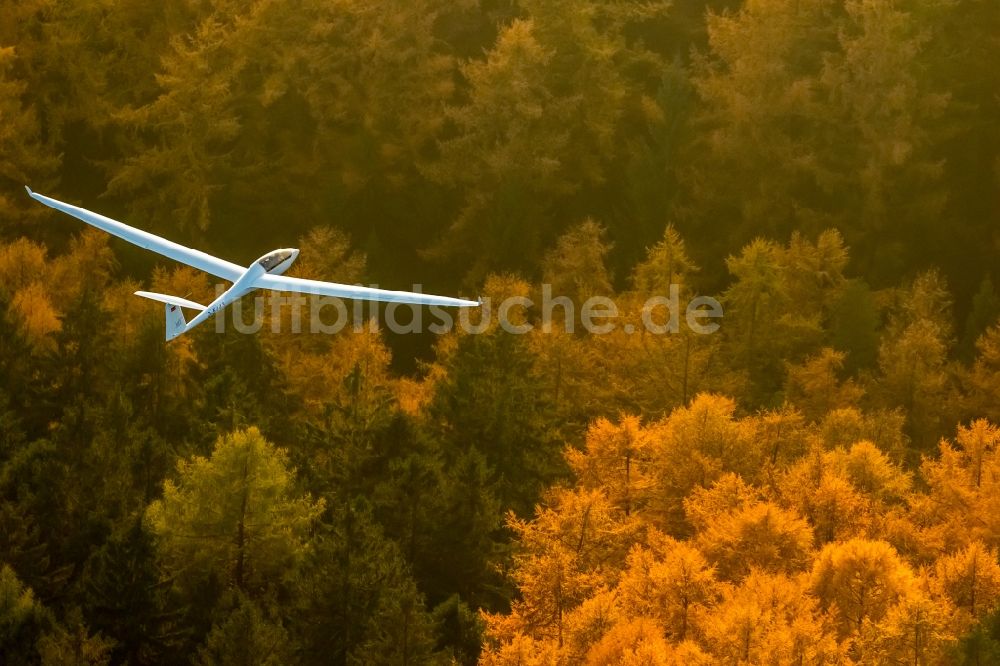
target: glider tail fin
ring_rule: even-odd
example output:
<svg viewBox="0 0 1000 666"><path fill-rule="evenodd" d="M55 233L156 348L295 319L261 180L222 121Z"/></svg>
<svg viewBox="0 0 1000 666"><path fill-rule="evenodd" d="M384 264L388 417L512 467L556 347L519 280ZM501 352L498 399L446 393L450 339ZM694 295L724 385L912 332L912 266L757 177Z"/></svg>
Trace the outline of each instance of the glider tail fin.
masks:
<svg viewBox="0 0 1000 666"><path fill-rule="evenodd" d="M166 340L168 341L178 336L186 330L187 324L186 320L180 306L169 304L165 304Z"/></svg>
<svg viewBox="0 0 1000 666"><path fill-rule="evenodd" d="M168 341L184 333L187 329L188 325L181 308L184 307L201 311L205 310L205 306L186 299L174 296L142 291L136 291L136 295L163 303L165 308L165 326L166 340Z"/></svg>

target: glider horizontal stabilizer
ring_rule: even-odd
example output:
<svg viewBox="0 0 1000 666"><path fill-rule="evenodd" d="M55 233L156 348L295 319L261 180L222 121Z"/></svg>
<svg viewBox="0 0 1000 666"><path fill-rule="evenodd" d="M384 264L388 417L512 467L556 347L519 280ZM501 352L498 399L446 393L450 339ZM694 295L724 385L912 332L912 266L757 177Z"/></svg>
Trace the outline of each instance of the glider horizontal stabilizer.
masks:
<svg viewBox="0 0 1000 666"><path fill-rule="evenodd" d="M185 332L189 327L181 308L189 308L201 311L205 310L206 306L197 303L180 297L169 295L143 291L135 291L135 295L164 303L165 323L165 332L166 340L169 341Z"/></svg>
<svg viewBox="0 0 1000 666"><path fill-rule="evenodd" d="M201 311L205 310L207 306L176 296L144 291L136 291L134 294L142 297L170 305L174 305L196 310Z"/></svg>

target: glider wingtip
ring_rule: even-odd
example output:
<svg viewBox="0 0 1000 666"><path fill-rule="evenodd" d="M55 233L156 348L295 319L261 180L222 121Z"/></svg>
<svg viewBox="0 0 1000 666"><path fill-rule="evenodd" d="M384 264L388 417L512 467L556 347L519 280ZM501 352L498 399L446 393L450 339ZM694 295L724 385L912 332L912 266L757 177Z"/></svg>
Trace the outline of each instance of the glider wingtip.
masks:
<svg viewBox="0 0 1000 666"><path fill-rule="evenodd" d="M29 186L25 185L25 188L29 196L33 196L34 193L33 192Z"/></svg>

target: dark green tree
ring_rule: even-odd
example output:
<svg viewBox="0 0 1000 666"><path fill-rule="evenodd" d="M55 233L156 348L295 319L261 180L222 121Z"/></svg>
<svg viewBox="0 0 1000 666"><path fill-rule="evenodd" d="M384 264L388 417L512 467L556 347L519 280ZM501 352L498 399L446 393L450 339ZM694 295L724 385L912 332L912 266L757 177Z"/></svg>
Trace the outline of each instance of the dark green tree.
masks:
<svg viewBox="0 0 1000 666"><path fill-rule="evenodd" d="M168 609L168 584L164 584L156 559L156 551L153 537L140 519L133 518L120 525L103 546L96 550L86 563L80 582L84 611L93 629L114 640L111 657L118 663L143 664L170 661L170 655L182 647L181 637L184 631L179 611Z"/></svg>
<svg viewBox="0 0 1000 666"><path fill-rule="evenodd" d="M960 638L952 653L956 663L965 666L982 666L1000 662L1000 609L991 613L974 625L970 631Z"/></svg>
<svg viewBox="0 0 1000 666"><path fill-rule="evenodd" d="M19 666L38 663L36 644L41 636L53 626L53 619L50 612L35 599L33 591L22 584L18 579L14 571L6 564L1 564L0 569L0 653L4 658L4 662L13 666Z"/></svg>
<svg viewBox="0 0 1000 666"><path fill-rule="evenodd" d="M279 621L268 617L254 601L236 591L229 611L211 630L193 663L205 666L284 666L298 663L294 653L294 648L285 629Z"/></svg>
<svg viewBox="0 0 1000 666"><path fill-rule="evenodd" d="M829 342L834 348L847 353L844 367L853 372L863 368L872 368L877 360L881 318L871 290L863 280L855 279L848 281L844 289L832 306L830 325L828 331Z"/></svg>
<svg viewBox="0 0 1000 666"><path fill-rule="evenodd" d="M437 359L445 371L427 408L431 429L445 454L446 466L472 448L481 453L491 475L495 495L504 509L512 509L523 515L530 515L541 489L564 471L555 423L550 422L543 385L534 368L532 355L525 336L512 334L495 327L490 331L472 335L459 335L445 357Z"/></svg>
<svg viewBox="0 0 1000 666"><path fill-rule="evenodd" d="M426 664L435 662L435 638L431 619L424 607L424 602L394 544L385 538L362 503L333 507L317 534L299 581L298 602L292 629L301 644L303 659L310 663L320 661L335 665L358 664Z"/></svg>
<svg viewBox="0 0 1000 666"><path fill-rule="evenodd" d="M981 335L1000 318L1000 299L995 290L991 278L987 275L982 281L977 292L973 297L970 310L962 330L962 336L959 342L957 351L960 357L967 362L973 360L976 350L975 344Z"/></svg>

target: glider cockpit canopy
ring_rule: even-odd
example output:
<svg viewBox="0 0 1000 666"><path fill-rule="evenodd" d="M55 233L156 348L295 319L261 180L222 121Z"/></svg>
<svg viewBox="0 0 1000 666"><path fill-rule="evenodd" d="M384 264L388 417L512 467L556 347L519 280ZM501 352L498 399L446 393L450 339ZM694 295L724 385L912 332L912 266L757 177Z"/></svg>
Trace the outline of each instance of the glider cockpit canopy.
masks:
<svg viewBox="0 0 1000 666"><path fill-rule="evenodd" d="M264 268L265 272L279 274L289 267L300 252L296 249L278 249L266 254L256 262Z"/></svg>

